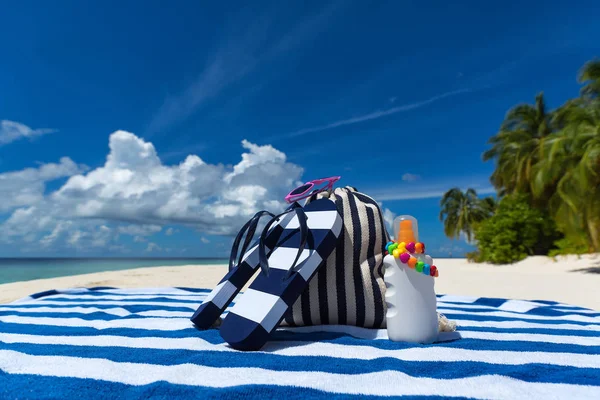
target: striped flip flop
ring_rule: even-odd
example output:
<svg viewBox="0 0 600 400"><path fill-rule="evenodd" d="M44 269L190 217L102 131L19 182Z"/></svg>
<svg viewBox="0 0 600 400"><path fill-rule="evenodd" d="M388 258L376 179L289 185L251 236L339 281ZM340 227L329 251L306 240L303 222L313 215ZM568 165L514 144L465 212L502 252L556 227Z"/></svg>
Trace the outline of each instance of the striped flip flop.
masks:
<svg viewBox="0 0 600 400"><path fill-rule="evenodd" d="M255 231L257 222L263 215L275 216L267 212L261 211L245 224L235 240L229 262L229 271L218 284L207 296L190 319L197 328L208 329L213 325L235 297L256 272L259 265L259 239L246 251ZM284 231L283 226L286 226L295 214L294 209L301 207L298 203L294 203L278 218L273 222L273 226L268 232L264 241L264 248L268 255L272 250ZM240 258L235 266L235 259L241 236L247 230L245 242L240 253Z"/></svg>
<svg viewBox="0 0 600 400"><path fill-rule="evenodd" d="M232 347L239 350L258 350L268 341L270 334L279 324L288 310L306 288L310 280L335 248L342 229L343 222L334 202L327 199L322 199L310 203L303 208L304 213L297 212L288 223L280 223L284 230L268 259L268 267L263 269L266 273L259 274L246 291L240 296L223 321L220 328L221 337ZM303 213L306 219L302 221Z"/></svg>

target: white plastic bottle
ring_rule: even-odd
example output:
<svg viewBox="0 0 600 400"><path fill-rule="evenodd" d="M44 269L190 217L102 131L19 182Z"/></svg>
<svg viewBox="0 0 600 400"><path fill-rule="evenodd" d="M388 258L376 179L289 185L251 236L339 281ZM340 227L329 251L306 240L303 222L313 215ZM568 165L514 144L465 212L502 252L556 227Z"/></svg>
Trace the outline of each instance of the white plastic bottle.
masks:
<svg viewBox="0 0 600 400"><path fill-rule="evenodd" d="M428 344L436 341L438 337L438 318L436 308L436 297L434 287L434 277L430 276L411 268L390 254L384 257L384 279L386 286L386 292L385 297L387 305L386 322L389 340ZM418 242L418 229L416 219L407 215L397 217L394 222L396 242ZM428 265L433 265L433 261L430 257L423 254L410 254Z"/></svg>

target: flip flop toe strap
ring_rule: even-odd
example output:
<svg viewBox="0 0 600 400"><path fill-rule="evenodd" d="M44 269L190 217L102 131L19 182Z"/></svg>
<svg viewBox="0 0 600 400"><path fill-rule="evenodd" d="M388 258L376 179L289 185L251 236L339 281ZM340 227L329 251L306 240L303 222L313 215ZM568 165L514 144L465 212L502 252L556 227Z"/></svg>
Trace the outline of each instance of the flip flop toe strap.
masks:
<svg viewBox="0 0 600 400"><path fill-rule="evenodd" d="M308 235L307 216L301 206L295 203L295 205L282 213L272 218L262 231L259 244L259 265L262 272L268 276L269 272L268 259L266 253L265 242L270 226L283 216L291 212L295 213L299 222L300 238L300 242L297 255L286 277L286 280L295 270L296 265L306 245Z"/></svg>
<svg viewBox="0 0 600 400"><path fill-rule="evenodd" d="M230 255L229 264L229 272L233 269L236 264L237 266L241 262L242 258L246 251L256 231L260 218L268 214L271 217L275 217L275 215L267 211L262 210L258 212L241 228L236 237L234 241ZM236 256L238 256L238 251L240 243L245 232L246 236L238 259L237 264L235 262Z"/></svg>

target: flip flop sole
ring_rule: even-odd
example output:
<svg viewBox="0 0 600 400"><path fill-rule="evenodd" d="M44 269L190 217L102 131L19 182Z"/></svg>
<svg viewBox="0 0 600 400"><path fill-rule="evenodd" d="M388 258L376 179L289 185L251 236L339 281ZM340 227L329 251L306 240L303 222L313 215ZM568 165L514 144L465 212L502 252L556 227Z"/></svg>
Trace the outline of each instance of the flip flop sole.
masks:
<svg viewBox="0 0 600 400"><path fill-rule="evenodd" d="M309 203L305 208L309 233L307 244L298 261L297 271L288 276L288 272L297 254L301 236L298 227L297 215L284 227L284 231L269 257L269 275L260 274L239 298L221 324L220 331L221 337L232 347L239 350L258 350L268 341L270 334L279 324L287 311L307 287L310 280L335 248L342 229L342 220L334 203L326 198Z"/></svg>
<svg viewBox="0 0 600 400"><path fill-rule="evenodd" d="M209 329L229 305L234 298L257 271L259 263L258 250L258 240L256 240L242 258L242 262L226 274L215 288L209 293L190 319L196 327L203 329ZM285 231L283 227L289 224L293 216L292 214L285 214L271 229L266 237L265 244L267 255L271 253L276 244L281 238Z"/></svg>

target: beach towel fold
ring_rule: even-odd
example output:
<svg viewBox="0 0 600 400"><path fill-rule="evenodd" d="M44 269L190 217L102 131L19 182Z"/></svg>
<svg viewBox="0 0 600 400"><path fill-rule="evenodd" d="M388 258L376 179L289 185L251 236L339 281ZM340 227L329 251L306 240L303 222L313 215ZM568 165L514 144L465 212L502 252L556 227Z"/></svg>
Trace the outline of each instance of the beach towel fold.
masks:
<svg viewBox="0 0 600 400"><path fill-rule="evenodd" d="M0 307L0 399L105 397L134 399L211 398L340 398L392 396L528 399L600 398L600 312L554 302L444 296L438 296L438 310L459 324L458 332L445 334L437 344L421 345L388 341L386 331L339 325L277 329L269 343L258 352L246 353L234 350L224 343L216 329L197 330L188 318L210 290L184 288L130 289L93 288L48 291Z"/></svg>

